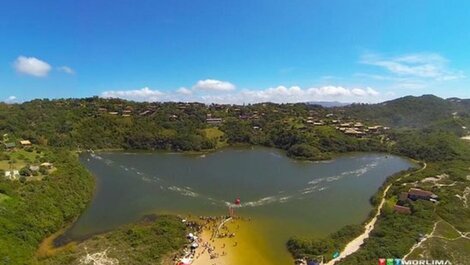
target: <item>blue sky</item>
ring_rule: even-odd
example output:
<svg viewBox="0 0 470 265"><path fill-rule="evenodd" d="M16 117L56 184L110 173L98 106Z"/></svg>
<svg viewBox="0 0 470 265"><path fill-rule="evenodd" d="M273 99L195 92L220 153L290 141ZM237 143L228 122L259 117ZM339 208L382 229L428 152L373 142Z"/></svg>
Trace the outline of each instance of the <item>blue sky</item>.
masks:
<svg viewBox="0 0 470 265"><path fill-rule="evenodd" d="M120 97L137 100L172 100L237 103L262 101L291 102L312 100L337 100L347 102L376 102L405 95L435 94L442 97L470 97L468 85L470 70L470 1L332 0L296 0L288 1L266 0L211 1L181 0L158 1L88 0L36 1L4 0L0 9L0 100L19 102L36 98L84 97L89 96Z"/></svg>

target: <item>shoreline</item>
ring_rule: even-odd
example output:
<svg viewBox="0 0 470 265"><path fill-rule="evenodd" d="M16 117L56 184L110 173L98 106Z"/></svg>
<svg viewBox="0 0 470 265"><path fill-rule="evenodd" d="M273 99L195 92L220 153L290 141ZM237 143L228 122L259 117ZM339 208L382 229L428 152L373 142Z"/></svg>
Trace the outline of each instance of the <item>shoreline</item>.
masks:
<svg viewBox="0 0 470 265"><path fill-rule="evenodd" d="M333 265L337 262L358 251L361 247L361 246L369 236L374 229L379 216L380 216L383 206L385 203L387 194L389 189L393 186L394 182L400 180L404 176L408 176L424 170L426 169L427 165L424 161L417 161L423 164L422 168L418 169L413 172L408 173L402 176L400 176L387 185L383 192L382 198L378 207L373 211L376 211L375 215L371 219L366 222L365 226L364 224L365 231L346 244L343 250L341 251L339 256L324 264L326 265Z"/></svg>
<svg viewBox="0 0 470 265"><path fill-rule="evenodd" d="M273 147L269 147L261 145L248 145L227 146L199 152L188 151L178 151L175 153L193 155L208 154L230 148L254 148L258 147L265 148L271 148L283 154L288 158L298 162L326 162L323 160L305 160L287 156L285 150ZM64 235L66 231L72 227L77 220L83 213L83 211L77 218L55 233L42 240L46 241L52 238L52 246L48 248L48 252L52 253L56 250L59 251L77 242L77 241L70 241L63 245L56 246L53 242ZM167 150L138 150L116 149L100 149L98 150L91 150L98 152L114 152L118 151L143 152L147 152L151 153L156 152L172 152ZM338 159L338 157L358 154L371 153L377 153L395 155L395 154L379 151L364 152L358 151L353 152L337 153L336 152L330 160ZM234 260L232 255L226 254L228 255L219 255L215 263L210 264L237 264ZM94 178L94 188L93 193L87 206L84 210L85 212L95 195L98 184L94 175L87 171ZM366 227L372 222L372 214L369 214L370 218L368 218L363 222ZM206 242L212 241L204 234L205 229L204 228L202 235ZM218 242L222 240L214 240L215 246L220 248L222 243ZM198 263L197 258L193 264L198 265L206 265L209 263ZM377 192L381 192L385 186L381 186ZM205 262L210 262L215 261L210 259L204 259ZM377 207L371 211L371 213L377 211ZM420 162L406 157L404 157L415 162ZM384 184L388 184L386 180ZM224 263L217 263L222 261ZM403 156L398 155L399 157L403 157ZM79 240L79 242L84 240ZM293 262L294 258L292 258Z"/></svg>

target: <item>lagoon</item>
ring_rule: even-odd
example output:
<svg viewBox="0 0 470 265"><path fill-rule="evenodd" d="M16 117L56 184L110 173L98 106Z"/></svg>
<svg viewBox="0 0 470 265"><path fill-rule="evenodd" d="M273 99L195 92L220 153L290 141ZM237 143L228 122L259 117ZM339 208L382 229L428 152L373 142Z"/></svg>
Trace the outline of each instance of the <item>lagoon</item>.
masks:
<svg viewBox="0 0 470 265"><path fill-rule="evenodd" d="M315 162L298 161L286 157L282 151L275 149L260 147L230 148L203 155L196 155L162 152L108 152L81 155L81 161L96 178L97 185L94 197L88 209L66 233L64 237L70 240L79 240L135 221L148 213L191 215L228 215L228 205L239 197L241 201L241 207L236 210L236 214L253 220L249 225L249 237L257 251L268 264L291 264L291 258L285 247L285 243L291 236L322 237L348 224L358 224L364 221L372 208L369 201L388 176L414 166L408 159L381 153L353 153L338 157L331 161Z"/></svg>

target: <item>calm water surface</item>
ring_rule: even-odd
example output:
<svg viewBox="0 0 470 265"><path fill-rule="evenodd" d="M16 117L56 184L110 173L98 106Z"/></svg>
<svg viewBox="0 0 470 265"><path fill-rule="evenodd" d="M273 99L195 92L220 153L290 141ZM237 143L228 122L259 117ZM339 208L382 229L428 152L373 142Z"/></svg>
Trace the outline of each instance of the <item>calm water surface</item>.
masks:
<svg viewBox="0 0 470 265"><path fill-rule="evenodd" d="M259 248L270 258L281 264L290 259L284 244L291 235L319 237L334 231L347 224L357 224L364 221L372 207L369 203L369 199L377 190L388 176L413 166L412 162L403 158L379 153L365 153L345 155L329 162L300 162L288 158L280 151L268 148L254 147L226 149L202 156L159 152L149 153L129 153L119 152L82 155L81 161L93 174L98 182L95 196L90 206L69 231L64 236L70 239L81 239L92 234L106 231L137 220L143 215L149 213L172 213L186 215L223 215L228 213L227 204L237 198L241 199L242 207L236 211L238 215L253 218L253 237L259 238L264 245Z"/></svg>

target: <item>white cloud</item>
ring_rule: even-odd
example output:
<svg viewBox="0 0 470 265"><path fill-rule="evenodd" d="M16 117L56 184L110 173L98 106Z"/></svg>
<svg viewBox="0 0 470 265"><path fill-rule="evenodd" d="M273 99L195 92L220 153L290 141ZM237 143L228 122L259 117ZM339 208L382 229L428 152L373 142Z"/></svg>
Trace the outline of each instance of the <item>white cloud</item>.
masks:
<svg viewBox="0 0 470 265"><path fill-rule="evenodd" d="M387 58L377 54L368 53L362 56L360 62L364 64L372 65L380 67L392 74L401 77L408 77L419 78L438 81L444 81L465 78L464 74L460 71L453 70L448 67L448 60L442 56L436 53L420 53L410 54L394 57L389 57Z"/></svg>
<svg viewBox="0 0 470 265"><path fill-rule="evenodd" d="M107 98L121 98L130 100L141 101L160 101L162 100L165 93L161 92L157 90L152 90L148 87L144 87L144 88L133 90L123 90L113 91L115 90L108 91L104 91L101 95L102 97Z"/></svg>
<svg viewBox="0 0 470 265"><path fill-rule="evenodd" d="M230 91L235 90L235 85L229 82L211 79L208 79L204 80L199 80L193 87L194 89L210 91Z"/></svg>
<svg viewBox="0 0 470 265"><path fill-rule="evenodd" d="M17 98L16 96L10 96L4 100L4 102L9 103L11 103L16 102Z"/></svg>
<svg viewBox="0 0 470 265"><path fill-rule="evenodd" d="M178 89L177 92L177 93L185 95L191 95L192 93L192 91L191 90L184 87L182 87Z"/></svg>
<svg viewBox="0 0 470 265"><path fill-rule="evenodd" d="M310 101L329 100L337 100L346 102L357 101L370 101L370 97L375 97L379 95L377 91L371 88L347 88L340 86L329 86L305 88L304 89L298 86L284 87L286 86L278 86L278 87L261 90L245 90L238 94L232 95L232 99L234 99L240 103L245 102L247 103L267 101L281 103L306 102Z"/></svg>
<svg viewBox="0 0 470 265"><path fill-rule="evenodd" d="M279 86L265 89L246 89L238 91L228 91L224 92L216 91L208 91L192 90L185 88L180 88L176 90L163 93L157 90L152 90L147 87L135 90L105 91L100 95L107 98L114 97L140 101L194 101L206 103L224 103L235 104L265 102L288 103L316 101L327 101L332 100L346 102L374 102L379 101L379 92L369 87L363 88L348 88L340 86L326 86L320 87L302 88L298 86Z"/></svg>
<svg viewBox="0 0 470 265"><path fill-rule="evenodd" d="M65 66L61 66L57 68L58 71L63 72L67 74L75 74L75 72L71 67Z"/></svg>
<svg viewBox="0 0 470 265"><path fill-rule="evenodd" d="M42 77L47 76L51 69L51 66L46 62L41 60L34 57L31 57L19 56L15 61L13 65L17 72L20 73L29 75L37 77Z"/></svg>

